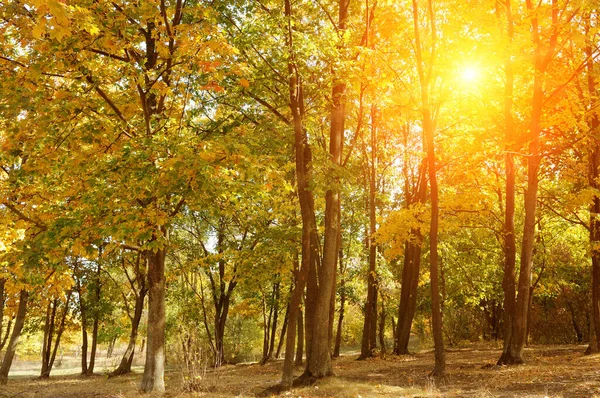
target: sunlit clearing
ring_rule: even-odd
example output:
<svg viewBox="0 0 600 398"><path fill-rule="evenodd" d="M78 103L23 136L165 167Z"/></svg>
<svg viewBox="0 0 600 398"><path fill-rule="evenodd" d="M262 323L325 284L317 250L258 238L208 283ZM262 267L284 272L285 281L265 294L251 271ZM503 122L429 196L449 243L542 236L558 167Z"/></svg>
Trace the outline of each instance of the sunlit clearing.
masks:
<svg viewBox="0 0 600 398"><path fill-rule="evenodd" d="M471 66L467 66L465 67L464 67L461 73L461 77L464 82L471 83L472 83L479 79L480 73L477 67Z"/></svg>

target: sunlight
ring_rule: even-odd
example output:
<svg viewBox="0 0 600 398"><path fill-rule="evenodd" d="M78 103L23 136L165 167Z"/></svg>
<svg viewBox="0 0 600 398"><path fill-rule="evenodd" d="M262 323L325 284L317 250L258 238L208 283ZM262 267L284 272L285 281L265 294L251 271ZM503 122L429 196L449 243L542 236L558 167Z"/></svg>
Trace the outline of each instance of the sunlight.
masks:
<svg viewBox="0 0 600 398"><path fill-rule="evenodd" d="M461 72L461 77L464 82L468 83L472 83L478 80L480 73L479 69L476 66L472 65L468 65L463 68Z"/></svg>

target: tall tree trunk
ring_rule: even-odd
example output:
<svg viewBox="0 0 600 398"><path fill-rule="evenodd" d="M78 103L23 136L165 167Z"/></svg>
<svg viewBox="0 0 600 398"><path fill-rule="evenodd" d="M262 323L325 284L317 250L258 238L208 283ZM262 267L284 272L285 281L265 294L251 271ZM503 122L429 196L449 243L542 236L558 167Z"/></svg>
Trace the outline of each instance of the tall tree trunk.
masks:
<svg viewBox="0 0 600 398"><path fill-rule="evenodd" d="M4 341L2 337L3 333L3 320L4 316L5 294L5 285L6 279L4 278L0 278L0 352L4 346L3 341Z"/></svg>
<svg viewBox="0 0 600 398"><path fill-rule="evenodd" d="M532 314L533 300L534 286L530 287L529 295L529 299L527 311L527 319L526 328L525 343L527 347L529 344L530 328L531 324Z"/></svg>
<svg viewBox="0 0 600 398"><path fill-rule="evenodd" d="M29 293L22 289L20 292L19 304L14 327L0 368L0 385L5 385L8 379L8 375L13 361L24 324L26 314L27 304Z"/></svg>
<svg viewBox="0 0 600 398"><path fill-rule="evenodd" d="M294 363L297 365L301 365L303 363L304 345L304 341L305 341L304 337L305 327L304 329L302 310L300 309L298 314L297 329L297 341L296 354Z"/></svg>
<svg viewBox="0 0 600 398"><path fill-rule="evenodd" d="M98 259L96 273L95 296L96 308L93 314L92 337L92 343L90 355L90 360L88 368L88 374L93 374L94 372L96 355L98 338L99 316L99 310L101 295L101 265ZM99 258L103 257L102 256L102 249L100 249L99 254Z"/></svg>
<svg viewBox="0 0 600 398"><path fill-rule="evenodd" d="M590 207L589 240L590 244L592 261L591 290L592 295L591 316L594 342L590 336L589 352L597 352L600 348L600 196L594 195L592 203ZM590 36L591 24L589 14L585 18L586 45L585 52L587 59L586 65L587 73L587 86L589 98L593 99L588 108L593 111L587 121L589 127L589 131L593 134L597 133L600 128L600 118L597 111L598 106L594 56L594 40ZM595 139L590 139L591 145L588 156L588 184L597 192L600 187L600 143Z"/></svg>
<svg viewBox="0 0 600 398"><path fill-rule="evenodd" d="M314 378L321 378L332 374L330 345L329 344L329 332L330 304L336 268L339 231L339 218L340 198L339 177L333 177L335 181L326 193L325 204L325 223L323 253L323 260L318 273L319 277L319 286L313 323L312 340L305 373L305 377ZM334 84L332 91L332 104L329 147L329 154L333 166L341 167L342 157L342 145L344 134L345 108L345 97L346 85L341 80ZM346 22L348 15L349 0L339 0L339 6L338 29L342 32L346 29ZM334 80L340 79L334 71ZM331 169L332 175L335 175L335 170Z"/></svg>
<svg viewBox="0 0 600 398"><path fill-rule="evenodd" d="M304 343L307 361L311 352L313 333L313 322L315 317L317 294L318 296L318 270L320 267L317 262L318 252L315 252L314 248L318 246L318 238L312 231L313 226L311 220L310 248L311 246L310 265L308 272L306 288L306 294L304 300L304 335L305 343Z"/></svg>
<svg viewBox="0 0 600 398"><path fill-rule="evenodd" d="M266 364L268 357L270 335L271 327L270 329L273 313L273 307L271 304L270 307L268 319L266 314L267 310L267 305L266 300L263 293L262 298L263 325L263 350L262 357L260 363L262 365Z"/></svg>
<svg viewBox="0 0 600 398"><path fill-rule="evenodd" d="M425 72L425 67L422 54L419 26L418 6L416 0L412 0L415 37L415 50L421 91L422 121L427 156L431 206L430 241L430 275L432 310L432 323L435 352L435 364L431 375L438 376L445 375L445 357L443 335L442 313L440 299L439 281L438 246L439 210L435 147L435 122L432 117L429 100L430 74ZM430 62L434 63L436 39L436 31L432 0L428 0L429 23L431 30L431 58Z"/></svg>
<svg viewBox="0 0 600 398"><path fill-rule="evenodd" d="M51 348L52 339L54 330L54 320L56 313L56 305L57 299L49 302L47 306L44 327L42 350L42 365L40 378L49 373L48 369L48 365L50 360Z"/></svg>
<svg viewBox="0 0 600 398"><path fill-rule="evenodd" d="M52 309L49 317L47 313L47 319L49 322L44 329L47 333L46 340L44 344L42 363L42 370L39 378L47 378L49 377L54 364L64 329L67 315L69 311L69 304L72 292L71 290L67 294L60 320L56 334L56 338L53 343L53 337L55 325L55 321L57 309L61 300L55 299L52 304Z"/></svg>
<svg viewBox="0 0 600 398"><path fill-rule="evenodd" d="M88 375L88 364L87 360L88 346L87 319L87 315L86 308L84 300L80 277L76 277L76 285L79 302L81 317L82 346L81 357L81 375Z"/></svg>
<svg viewBox="0 0 600 398"><path fill-rule="evenodd" d="M5 329L4 335L3 339L0 335L1 340L0 341L0 353L5 346L8 340L10 333L12 329L11 329L13 322L14 317L10 318Z"/></svg>
<svg viewBox="0 0 600 398"><path fill-rule="evenodd" d="M383 295L381 295L381 311L379 319L379 329L378 334L381 353L384 354L386 353L385 334L385 323L386 319L385 310L385 300Z"/></svg>
<svg viewBox="0 0 600 398"><path fill-rule="evenodd" d="M536 71L534 79L534 86L532 116L529 135L529 155L527 159L527 187L525 195L525 214L518 286L518 292L514 322L512 346L512 363L523 363L523 351L526 343L527 321L531 280L531 272L535 239L536 214L539 179L538 173L541 158L539 151L540 122L543 103L543 91L540 71L536 60Z"/></svg>
<svg viewBox="0 0 600 398"><path fill-rule="evenodd" d="M281 351L286 334L288 324L289 310L289 303L286 309L286 310L282 327L279 341L275 355L275 359L277 359L280 357Z"/></svg>
<svg viewBox="0 0 600 398"><path fill-rule="evenodd" d="M83 304L81 301L80 306L82 313L82 335L81 368L81 375L88 375L88 361L87 363L88 355L88 338L86 320L84 314ZM82 298L80 294L80 301Z"/></svg>
<svg viewBox="0 0 600 398"><path fill-rule="evenodd" d="M165 352L165 325L166 321L165 304L165 262L166 248L160 248L155 251L157 252L149 251L145 253L147 260L148 298L148 314L146 359L141 386L142 391L147 392L154 391L161 392L165 391L164 380ZM166 234L166 230L162 230L161 233Z"/></svg>
<svg viewBox="0 0 600 398"><path fill-rule="evenodd" d="M346 284L344 272L345 268L343 264L343 251L340 246L339 255L339 265L341 277L340 286L340 307L338 316L337 329L334 347L333 354L332 356L335 358L339 357L340 353L342 335L342 331L343 321L345 313L346 293Z"/></svg>
<svg viewBox="0 0 600 398"><path fill-rule="evenodd" d="M516 305L516 293L515 278L516 256L515 213L515 170L514 153L516 149L513 112L514 71L512 58L509 53L505 60L505 83L504 106L505 141L505 171L506 175L505 192L505 214L503 230L504 273L502 282L504 297L504 323L503 350L497 364L501 365L514 362L511 351ZM511 0L505 0L505 9L507 21L507 35L510 44L514 39L514 25L512 11Z"/></svg>
<svg viewBox="0 0 600 398"><path fill-rule="evenodd" d="M275 342L278 320L279 309L280 289L280 281L278 280L274 288L275 291L274 296L274 300L273 305L274 309L274 313L271 330L270 342L267 357L267 359L273 359L273 353Z"/></svg>
<svg viewBox="0 0 600 398"><path fill-rule="evenodd" d="M116 376L126 374L131 372L131 368L133 361L139 325L140 323L143 311L145 298L148 290L143 287L137 295L134 310L134 314L131 320L131 329L130 336L127 348L122 358L118 367L111 375Z"/></svg>
<svg viewBox="0 0 600 398"><path fill-rule="evenodd" d="M394 354L399 355L409 355L408 348L412 324L416 310L418 285L421 261L421 244L423 237L419 229L411 229L411 239L405 242L404 258L400 301L398 311L398 322L394 330ZM414 204L420 204L425 203L427 191L427 160L423 159L419 167L417 184L412 194L408 178L408 170L405 171L405 180L404 195L406 199L408 208ZM408 129L405 133L405 146L407 149L408 143ZM408 156L405 154L405 162L408 162Z"/></svg>
<svg viewBox="0 0 600 398"><path fill-rule="evenodd" d="M558 0L552 0L552 25L550 37L542 39L539 26L537 9L534 9L532 0L526 0L526 7L531 16L531 29L534 48L534 76L531 117L527 139L529 143L527 161L527 188L525 194L525 217L524 221L517 297L511 349L512 363L522 363L526 339L527 321L534 243L536 220L537 199L539 180L539 169L541 161L540 141L542 112L545 101L544 88L545 75L548 67L555 55L558 37L561 31L558 25L560 20ZM542 47L547 47L546 53L542 52Z"/></svg>
<svg viewBox="0 0 600 398"><path fill-rule="evenodd" d="M369 265L367 281L367 300L365 304L365 315L361 348L361 353L358 359L364 359L371 357L375 354L376 346L377 314L377 278L376 274L377 258L377 247L374 241L374 236L376 232L376 183L377 161L377 142L376 107L372 104L371 111L371 134L370 141L371 151L371 157L369 166L369 197L368 201L369 213L369 231L367 239L367 246L369 253Z"/></svg>
<svg viewBox="0 0 600 398"><path fill-rule="evenodd" d="M314 264L313 253L312 237L316 232L316 226L312 201L312 194L308 187L311 180L310 169L306 161L310 150L308 139L303 123L304 109L301 78L298 70L293 39L293 12L290 0L284 0L284 13L287 19L286 30L286 45L288 52L289 99L292 116L292 125L294 133L295 162L297 193L299 201L302 224L301 253L301 260L296 272L294 290L291 296L286 343L286 349L280 387L285 390L292 387L295 354L296 336L298 317L301 316L300 307L311 265Z"/></svg>
<svg viewBox="0 0 600 398"><path fill-rule="evenodd" d="M215 340L216 356L214 366L219 367L225 363L224 346L224 336L226 321L228 316L228 312L230 304L230 299L228 294L224 293L220 299L221 303L219 312L215 315Z"/></svg>

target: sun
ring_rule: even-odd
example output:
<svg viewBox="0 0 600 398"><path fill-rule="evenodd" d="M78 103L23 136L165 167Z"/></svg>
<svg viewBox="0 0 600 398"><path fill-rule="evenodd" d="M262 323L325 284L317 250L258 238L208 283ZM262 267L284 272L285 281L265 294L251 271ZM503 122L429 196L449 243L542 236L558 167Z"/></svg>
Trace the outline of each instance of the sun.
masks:
<svg viewBox="0 0 600 398"><path fill-rule="evenodd" d="M469 66L465 66L462 70L460 74L461 78L464 82L471 83L472 83L478 80L480 76L480 71L476 66L470 65Z"/></svg>

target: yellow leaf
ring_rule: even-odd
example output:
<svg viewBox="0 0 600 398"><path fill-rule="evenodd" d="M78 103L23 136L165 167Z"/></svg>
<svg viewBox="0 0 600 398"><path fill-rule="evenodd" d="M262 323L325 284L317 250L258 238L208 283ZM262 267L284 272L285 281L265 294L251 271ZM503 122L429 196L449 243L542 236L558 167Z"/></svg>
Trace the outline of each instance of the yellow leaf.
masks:
<svg viewBox="0 0 600 398"><path fill-rule="evenodd" d="M37 39L39 39L44 35L45 31L44 26L41 24L37 25L32 29L32 36Z"/></svg>
<svg viewBox="0 0 600 398"><path fill-rule="evenodd" d="M241 78L239 81L240 85L245 88L248 88L250 86L250 82L246 79L245 78Z"/></svg>

